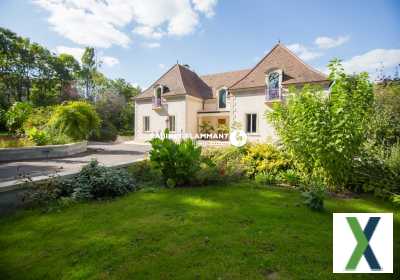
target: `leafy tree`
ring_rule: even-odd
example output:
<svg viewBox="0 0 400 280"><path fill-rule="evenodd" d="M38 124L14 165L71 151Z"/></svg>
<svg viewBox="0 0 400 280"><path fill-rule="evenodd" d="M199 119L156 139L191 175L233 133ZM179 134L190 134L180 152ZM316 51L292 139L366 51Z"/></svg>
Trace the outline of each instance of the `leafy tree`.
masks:
<svg viewBox="0 0 400 280"><path fill-rule="evenodd" d="M316 87L306 86L299 92L292 92L286 103L277 104L274 111L267 115L275 127L283 143L287 149L294 157L299 168L307 174L314 176L322 176L330 186L345 186L351 176L353 163L366 139L366 131L372 110L373 102L373 89L366 73L350 76L345 74L339 60L334 60L329 64L330 72L329 78L333 81L329 95Z"/></svg>
<svg viewBox="0 0 400 280"><path fill-rule="evenodd" d="M85 94L85 98L89 100L95 100L94 92L95 86L95 78L97 71L97 67L98 65L96 61L95 51L94 48L90 47L86 47L81 59L82 66L81 73L81 77L84 87Z"/></svg>
<svg viewBox="0 0 400 280"><path fill-rule="evenodd" d="M101 120L96 112L94 107L90 104L86 102L82 101L73 101L66 104L61 105L57 106L49 122L51 127L56 131L62 134L66 135L74 140L80 140L87 139L90 134L94 131L97 131L100 125Z"/></svg>

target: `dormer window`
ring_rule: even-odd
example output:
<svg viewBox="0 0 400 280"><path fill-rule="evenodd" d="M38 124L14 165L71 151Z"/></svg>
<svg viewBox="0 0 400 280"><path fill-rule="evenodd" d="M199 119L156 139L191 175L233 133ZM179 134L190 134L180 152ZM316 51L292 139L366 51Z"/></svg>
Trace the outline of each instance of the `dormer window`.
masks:
<svg viewBox="0 0 400 280"><path fill-rule="evenodd" d="M162 85L159 85L154 88L153 106L154 108L158 108L161 107L162 103L162 99L163 89L164 89Z"/></svg>
<svg viewBox="0 0 400 280"><path fill-rule="evenodd" d="M226 108L227 98L227 92L226 88L223 88L219 90L218 95L218 106L220 109L225 108Z"/></svg>
<svg viewBox="0 0 400 280"><path fill-rule="evenodd" d="M268 100L279 99L280 99L281 95L281 90L282 72L281 70L277 70L275 71L269 72L266 77L266 97Z"/></svg>

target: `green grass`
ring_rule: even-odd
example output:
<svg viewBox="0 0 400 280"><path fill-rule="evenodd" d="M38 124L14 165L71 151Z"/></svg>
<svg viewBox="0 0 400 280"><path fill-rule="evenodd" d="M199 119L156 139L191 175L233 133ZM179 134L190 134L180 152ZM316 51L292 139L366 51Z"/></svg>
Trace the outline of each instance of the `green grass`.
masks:
<svg viewBox="0 0 400 280"><path fill-rule="evenodd" d="M113 201L76 204L59 212L41 213L37 210L20 211L14 215L0 219L0 273L2 279L396 279L395 275L358 274L354 275L332 274L332 212L396 212L390 205L374 199L327 199L325 213L313 212L301 204L301 197L298 191L278 188L253 188L252 183L242 182L227 186L157 190L153 192L140 191ZM400 216L398 211L395 215L395 271L399 280Z"/></svg>

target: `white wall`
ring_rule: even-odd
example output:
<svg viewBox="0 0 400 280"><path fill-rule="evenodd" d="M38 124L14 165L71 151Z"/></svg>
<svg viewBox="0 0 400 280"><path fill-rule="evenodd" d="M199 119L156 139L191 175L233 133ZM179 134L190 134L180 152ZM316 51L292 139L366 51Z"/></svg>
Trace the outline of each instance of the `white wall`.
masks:
<svg viewBox="0 0 400 280"><path fill-rule="evenodd" d="M180 97L172 97L168 98L167 102L163 105L163 109L159 110L154 110L152 107L152 103L151 99L145 100L135 100L135 141L144 142L151 139L154 133L159 133L163 132L167 125L166 121L168 117L174 115L176 123L175 126L177 132L185 131L186 127L186 106L185 95ZM144 124L143 119L144 116L150 116L150 132L144 132L143 129Z"/></svg>
<svg viewBox="0 0 400 280"><path fill-rule="evenodd" d="M198 116L197 112L202 110L203 106L203 102L201 99L193 97L188 95L187 97L186 95L186 113L187 111L186 118L186 133L190 133L195 134L198 132Z"/></svg>
<svg viewBox="0 0 400 280"><path fill-rule="evenodd" d="M257 132L253 134L248 135L248 139L251 141L272 142L277 141L277 136L275 130L272 125L265 117L265 112L272 109L265 104L265 94L264 90L252 91L248 90L248 91L234 93L231 101L233 105L231 112L231 125L235 121L240 123L245 131L246 121L246 114L255 113L257 114Z"/></svg>

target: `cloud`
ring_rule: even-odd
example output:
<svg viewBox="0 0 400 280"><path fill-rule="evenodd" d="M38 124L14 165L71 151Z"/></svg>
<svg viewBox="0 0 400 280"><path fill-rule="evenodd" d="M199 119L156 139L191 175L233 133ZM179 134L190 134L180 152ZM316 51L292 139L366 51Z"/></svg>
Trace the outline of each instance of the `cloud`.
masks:
<svg viewBox="0 0 400 280"><path fill-rule="evenodd" d="M165 34L161 33L163 32L155 31L154 28L147 26L139 26L135 28L134 28L133 32L146 38L155 39L161 39Z"/></svg>
<svg viewBox="0 0 400 280"><path fill-rule="evenodd" d="M303 45L298 43L297 43L286 46L291 50L291 51L295 53L302 59L306 61L312 60L316 58L320 57L324 54L323 53L316 51L314 51Z"/></svg>
<svg viewBox="0 0 400 280"><path fill-rule="evenodd" d="M340 36L336 38L327 37L321 36L323 37L317 37L314 42L320 49L328 49L332 48L337 47L349 41L350 40L350 36Z"/></svg>
<svg viewBox="0 0 400 280"><path fill-rule="evenodd" d="M203 13L208 17L211 17L215 15L215 13L214 9L217 4L218 0L193 0L194 8L198 11L199 11Z"/></svg>
<svg viewBox="0 0 400 280"><path fill-rule="evenodd" d="M104 0L100 1L92 0L32 0L36 5L49 12L48 21L52 29L64 37L80 45L87 45L96 47L107 48L113 45L117 45L127 47L132 39L123 31L126 26L134 25L133 33L147 38L158 39L166 35L173 36L182 36L190 34L195 31L200 22L200 15L203 14L207 17L211 17L215 14L214 9L218 0L165 0L161 1L157 0Z"/></svg>
<svg viewBox="0 0 400 280"><path fill-rule="evenodd" d="M108 56L104 56L100 58L103 64L109 67L113 67L113 66L118 64L120 63L118 59L114 57Z"/></svg>
<svg viewBox="0 0 400 280"><path fill-rule="evenodd" d="M382 67L386 69L393 67L400 64L400 49L375 49L367 52L363 54L355 56L348 60L341 62L346 72L351 73L358 73L364 71L369 72L373 77L376 73L378 69L379 71Z"/></svg>
<svg viewBox="0 0 400 280"><path fill-rule="evenodd" d="M165 64L160 64L158 65L160 69L165 69L166 65L165 67Z"/></svg>
<svg viewBox="0 0 400 280"><path fill-rule="evenodd" d="M158 48L160 47L160 43L156 42L151 42L147 43L143 43L143 46L147 48Z"/></svg>
<svg viewBox="0 0 400 280"><path fill-rule="evenodd" d="M61 53L72 55L79 63L81 60L81 58L84 52L84 50L83 48L79 48L62 46L57 46L55 50L56 53L59 54L63 54Z"/></svg>
<svg viewBox="0 0 400 280"><path fill-rule="evenodd" d="M78 62L81 62L81 58L84 52L84 48L71 47L61 46L57 46L54 51L58 54L62 54L63 53L72 55ZM118 58L113 57L109 56L105 56L100 52L101 53L97 55L102 62L104 66L105 65L109 67L111 67L120 63Z"/></svg>

